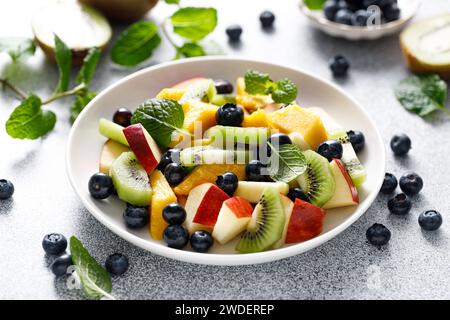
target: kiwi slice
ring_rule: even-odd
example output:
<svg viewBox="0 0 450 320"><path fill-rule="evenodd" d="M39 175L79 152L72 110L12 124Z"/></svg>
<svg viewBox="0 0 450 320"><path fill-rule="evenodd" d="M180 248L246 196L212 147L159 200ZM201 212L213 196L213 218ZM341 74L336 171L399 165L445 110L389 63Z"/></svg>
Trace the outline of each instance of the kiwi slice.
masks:
<svg viewBox="0 0 450 320"><path fill-rule="evenodd" d="M307 195L311 203L321 208L334 194L335 188L335 181L328 160L312 150L308 150L303 152L306 159L307 167L306 171L301 175L299 176L298 181L301 188Z"/></svg>
<svg viewBox="0 0 450 320"><path fill-rule="evenodd" d="M253 211L252 218L247 227L246 231L242 236L236 247L236 251L243 253L252 253L264 251L271 248L275 243L281 239L283 233L286 216L285 215L283 205L281 201L280 195L277 189L268 186L264 191L259 202Z"/></svg>
<svg viewBox="0 0 450 320"><path fill-rule="evenodd" d="M139 163L133 152L124 152L112 164L110 170L110 175L119 198L126 202L136 206L146 206L150 204L152 193L147 173Z"/></svg>
<svg viewBox="0 0 450 320"><path fill-rule="evenodd" d="M191 147L184 149L180 152L180 161L183 166L188 167L194 166L202 164L244 164L248 162L249 156L247 151L243 150L228 150L218 149L208 146L197 146L195 147Z"/></svg>
<svg viewBox="0 0 450 320"><path fill-rule="evenodd" d="M342 144L343 148L343 154L341 159L350 176L352 179L354 186L359 187L365 181L367 176L366 171L364 167L361 163L356 154L351 144L348 136L346 132L342 130L337 130L329 134L330 139L338 140Z"/></svg>
<svg viewBox="0 0 450 320"><path fill-rule="evenodd" d="M101 118L99 121L99 125L98 129L100 134L107 138L111 139L124 145L129 146L129 145L124 135L123 131L123 127L111 121Z"/></svg>
<svg viewBox="0 0 450 320"><path fill-rule="evenodd" d="M445 78L450 78L450 13L420 21L411 25L402 32L400 38L400 42L405 60L409 68L415 72L425 72L436 73Z"/></svg>
<svg viewBox="0 0 450 320"><path fill-rule="evenodd" d="M213 79L204 79L206 80L196 82L193 84L187 87L185 92L180 99L179 101L180 105L189 100L200 100L206 102L210 102L217 94L217 93Z"/></svg>
<svg viewBox="0 0 450 320"><path fill-rule="evenodd" d="M240 127L222 126L218 125L208 129L205 133L205 137L213 140L212 145L223 148L228 147L226 146L237 144L247 144L258 145L266 140L270 134L269 132L269 128L259 127Z"/></svg>

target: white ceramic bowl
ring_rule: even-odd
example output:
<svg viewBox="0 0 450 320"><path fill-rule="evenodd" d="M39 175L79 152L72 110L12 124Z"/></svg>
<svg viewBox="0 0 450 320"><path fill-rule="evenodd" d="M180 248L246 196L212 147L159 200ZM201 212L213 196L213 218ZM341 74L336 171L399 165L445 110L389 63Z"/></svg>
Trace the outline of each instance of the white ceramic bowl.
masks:
<svg viewBox="0 0 450 320"><path fill-rule="evenodd" d="M405 27L415 14L420 6L420 0L398 0L398 5L401 10L401 16L399 20L394 21L369 28L367 27L350 26L333 22L325 18L322 10L311 10L305 5L304 0L300 0L300 9L314 26L331 36L344 38L350 40L373 40L378 39L384 36L395 34Z"/></svg>
<svg viewBox="0 0 450 320"><path fill-rule="evenodd" d="M359 104L342 90L333 84L309 74L291 68L264 62L228 57L204 57L165 63L142 70L130 75L105 89L94 99L89 104L78 117L71 130L68 141L66 159L67 171L71 184L85 206L99 221L122 238L142 248L163 256L192 263L226 265L254 264L272 261L302 253L320 245L338 235L358 219L369 207L377 195L383 181L385 170L385 153L383 143L373 122ZM169 248L161 241L154 241L149 235L147 228L138 231L127 229L121 216L126 204L116 198L100 201L91 198L87 187L90 176L97 171L100 152L105 139L97 131L98 121L101 117L111 118L116 109L124 106L132 109L147 99L155 96L162 88L171 86L181 81L198 76L227 79L233 81L244 74L249 68L269 73L274 79L288 78L295 82L299 89L298 101L304 106L316 106L323 107L344 127L363 131L366 138L366 147L359 157L368 171L368 177L360 191L361 203L357 206L327 211L322 234L311 240L298 244L283 247L276 250L250 254L239 254L233 250L235 242L224 246L215 244L207 254L193 252L189 249L179 250Z"/></svg>

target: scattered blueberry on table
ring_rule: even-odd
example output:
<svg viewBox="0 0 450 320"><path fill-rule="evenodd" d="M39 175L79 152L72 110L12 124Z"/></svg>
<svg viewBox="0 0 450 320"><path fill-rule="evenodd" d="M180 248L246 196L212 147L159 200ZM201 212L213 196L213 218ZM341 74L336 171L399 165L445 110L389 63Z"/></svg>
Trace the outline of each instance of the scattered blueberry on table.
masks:
<svg viewBox="0 0 450 320"><path fill-rule="evenodd" d="M393 214L400 215L405 215L409 213L411 209L412 205L411 200L403 193L399 193L392 198L388 200L388 207L389 211Z"/></svg>
<svg viewBox="0 0 450 320"><path fill-rule="evenodd" d="M384 193L385 194L390 194L396 190L398 183L397 179L393 174L389 173L385 173L385 175L382 186L380 192Z"/></svg>
<svg viewBox="0 0 450 320"><path fill-rule="evenodd" d="M331 59L330 58L329 65L330 69L332 72L333 76L337 78L341 77L345 77L347 75L350 64L349 62L344 56L340 55L336 55L336 56Z"/></svg>
<svg viewBox="0 0 450 320"><path fill-rule="evenodd" d="M396 156L402 156L407 154L411 148L411 141L409 137L405 134L399 134L393 136L390 142L390 146L393 152Z"/></svg>
<svg viewBox="0 0 450 320"><path fill-rule="evenodd" d="M0 200L5 200L11 198L14 192L14 186L11 181L4 179L0 179Z"/></svg>
<svg viewBox="0 0 450 320"><path fill-rule="evenodd" d="M399 183L401 189L405 194L409 196L413 196L419 193L423 187L423 181L421 177L418 174L414 173L409 173L404 175L400 178Z"/></svg>
<svg viewBox="0 0 450 320"><path fill-rule="evenodd" d="M429 210L422 212L419 216L418 220L419 224L423 230L430 231L434 231L438 229L441 225L443 221L442 216L438 211L434 210Z"/></svg>
<svg viewBox="0 0 450 320"><path fill-rule="evenodd" d="M389 241L391 237L391 233L389 229L383 225L381 224L376 223L374 224L366 230L366 237L369 242L373 245L377 246L381 246L386 245Z"/></svg>
<svg viewBox="0 0 450 320"><path fill-rule="evenodd" d="M50 268L53 273L56 277L59 277L65 275L69 266L73 265L72 258L70 255L66 254L63 255L55 259L50 266Z"/></svg>
<svg viewBox="0 0 450 320"><path fill-rule="evenodd" d="M268 28L272 27L275 20L275 15L270 11L266 10L261 13L259 17L261 24L263 28Z"/></svg>
<svg viewBox="0 0 450 320"><path fill-rule="evenodd" d="M120 253L115 253L113 254L108 256L105 262L105 267L106 269L110 274L118 276L123 274L127 271L129 267L129 263L128 258L124 255Z"/></svg>
<svg viewBox="0 0 450 320"><path fill-rule="evenodd" d="M237 25L232 25L226 28L226 33L228 37L230 42L239 42L242 32L243 31L241 26Z"/></svg>
<svg viewBox="0 0 450 320"><path fill-rule="evenodd" d="M68 244L67 240L64 235L57 233L52 233L45 235L42 241L42 246L45 252L49 255L56 256L60 255L64 253L66 249Z"/></svg>

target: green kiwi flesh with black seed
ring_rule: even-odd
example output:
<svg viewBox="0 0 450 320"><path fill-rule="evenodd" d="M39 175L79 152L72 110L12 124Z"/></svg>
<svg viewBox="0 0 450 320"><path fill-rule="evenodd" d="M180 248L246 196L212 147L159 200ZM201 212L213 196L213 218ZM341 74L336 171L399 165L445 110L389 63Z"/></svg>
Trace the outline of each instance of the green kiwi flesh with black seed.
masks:
<svg viewBox="0 0 450 320"><path fill-rule="evenodd" d="M110 175L119 198L126 202L136 206L146 206L150 204L152 193L148 175L141 165L140 165L133 152L124 152L112 163L110 170Z"/></svg>
<svg viewBox="0 0 450 320"><path fill-rule="evenodd" d="M242 236L236 247L236 251L243 253L254 253L264 251L271 248L275 243L281 239L286 219L279 192L274 188L268 187L264 190L259 202L255 208L252 215L252 219L249 224L246 231Z"/></svg>
<svg viewBox="0 0 450 320"><path fill-rule="evenodd" d="M307 195L313 205L321 207L334 195L335 187L335 181L328 160L312 150L308 150L303 152L306 159L307 167L306 171L301 175L299 176L298 181L301 188Z"/></svg>

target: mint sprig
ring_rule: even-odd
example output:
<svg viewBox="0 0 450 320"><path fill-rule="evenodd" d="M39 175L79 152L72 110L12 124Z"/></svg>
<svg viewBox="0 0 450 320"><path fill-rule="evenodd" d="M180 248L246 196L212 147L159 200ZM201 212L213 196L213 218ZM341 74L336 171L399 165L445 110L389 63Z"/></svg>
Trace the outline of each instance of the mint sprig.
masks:
<svg viewBox="0 0 450 320"><path fill-rule="evenodd" d="M171 16L170 20L173 26L173 31L182 37L194 41L198 41L202 39L207 35L214 30L217 24L217 11L213 8L206 8L186 7L178 10Z"/></svg>
<svg viewBox="0 0 450 320"><path fill-rule="evenodd" d="M305 172L306 168L306 158L298 147L292 144L284 144L279 146L278 148L273 146L269 141L268 144L271 149L271 155L269 161L268 171L271 178L275 181L288 183L292 181Z"/></svg>
<svg viewBox="0 0 450 320"><path fill-rule="evenodd" d="M71 51L63 41L55 34L54 38L55 46L55 58L58 66L59 74L59 80L54 93L60 93L66 91L68 88L70 80L71 67L72 61L72 55Z"/></svg>
<svg viewBox="0 0 450 320"><path fill-rule="evenodd" d="M285 104L290 103L296 99L298 91L296 86L291 80L287 79L283 79L276 82L273 81L268 74L253 70L248 70L244 76L245 84L245 89L247 93L253 94L257 94L266 95L271 94L274 102L279 103L283 103Z"/></svg>

